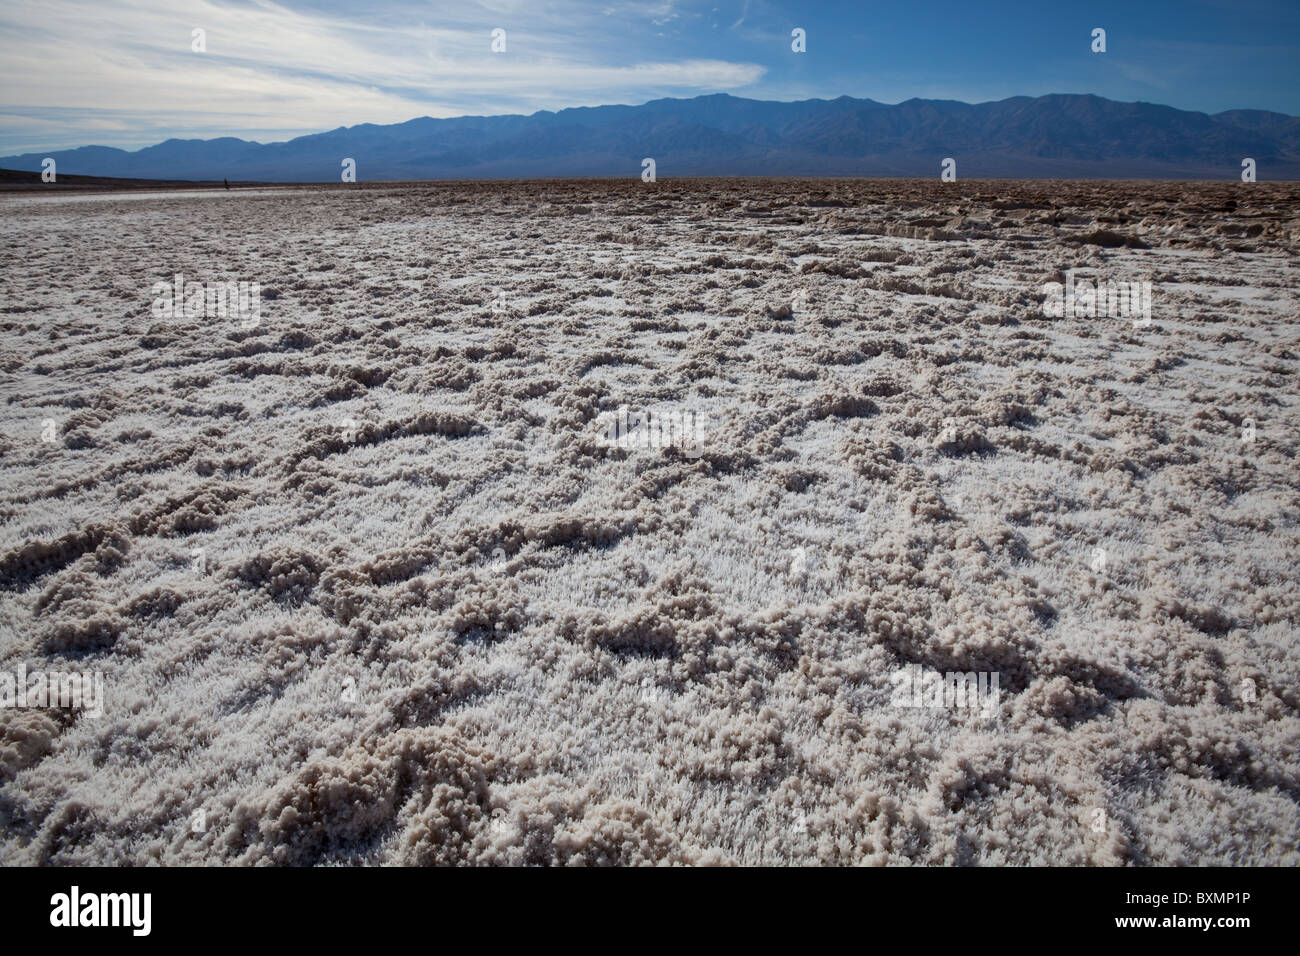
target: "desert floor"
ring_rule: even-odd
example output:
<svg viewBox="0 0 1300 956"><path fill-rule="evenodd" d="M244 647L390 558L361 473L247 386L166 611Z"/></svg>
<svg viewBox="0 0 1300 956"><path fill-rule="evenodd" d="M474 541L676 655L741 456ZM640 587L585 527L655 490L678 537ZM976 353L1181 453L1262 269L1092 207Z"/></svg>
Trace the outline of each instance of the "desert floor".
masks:
<svg viewBox="0 0 1300 956"><path fill-rule="evenodd" d="M43 706L0 708L0 863L537 863L1300 864L1300 467L1300 185L926 181L659 181L385 185L0 196L0 671L101 673L104 714ZM1042 315L1043 285L1067 276L1151 283L1151 319ZM158 318L154 283L259 282L260 315ZM993 707L900 705L897 674L995 674ZM696 414L697 446L615 447L603 437L620 407L653 415Z"/></svg>

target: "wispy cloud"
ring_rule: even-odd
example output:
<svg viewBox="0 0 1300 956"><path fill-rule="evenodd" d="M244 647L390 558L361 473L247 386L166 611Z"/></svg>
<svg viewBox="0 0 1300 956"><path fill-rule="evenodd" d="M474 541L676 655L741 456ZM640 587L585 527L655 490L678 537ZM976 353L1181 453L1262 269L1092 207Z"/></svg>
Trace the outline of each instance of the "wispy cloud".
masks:
<svg viewBox="0 0 1300 956"><path fill-rule="evenodd" d="M872 0L563 0L112 0L1 0L0 28L0 153L99 143L133 147L175 136L233 135L266 141L358 123L394 123L420 116L518 113L722 92L767 99L832 98L846 93L893 103L913 97L982 100L1057 92L1089 92L1120 100L1146 99L1208 112L1245 107L1300 113L1300 10L1293 0L1256 0L1248 5L1170 0L1092 0L1086 20L1070 5L1007 0L993 12L963 0ZM1109 29L1110 51L1093 55L1089 29L1102 22ZM191 30L206 30L206 53L191 52ZM506 30L506 53L492 53L491 30ZM806 52L791 50L791 29L806 30Z"/></svg>
<svg viewBox="0 0 1300 956"><path fill-rule="evenodd" d="M766 70L756 63L701 57L629 59L614 41L630 17L657 26L678 17L672 3L622 4L601 8L579 3L554 5L541 18L530 12L534 5L496 0L441 9L426 4L399 4L367 12L365 24L351 18L352 10L292 8L265 0L228 4L205 0L124 0L109 7L89 0L52 0L0 7L0 108L16 117L4 136L8 147L72 145L88 141L140 145L147 141L125 120L134 111L141 127L169 127L179 135L210 131L219 116L235 119L227 134L254 136L267 131L321 129L364 122L391 123L414 117L513 112L739 89L759 81ZM506 29L506 53L491 51L491 29ZM192 51L192 30L205 30L206 53ZM50 120L34 115L35 110L62 110Z"/></svg>

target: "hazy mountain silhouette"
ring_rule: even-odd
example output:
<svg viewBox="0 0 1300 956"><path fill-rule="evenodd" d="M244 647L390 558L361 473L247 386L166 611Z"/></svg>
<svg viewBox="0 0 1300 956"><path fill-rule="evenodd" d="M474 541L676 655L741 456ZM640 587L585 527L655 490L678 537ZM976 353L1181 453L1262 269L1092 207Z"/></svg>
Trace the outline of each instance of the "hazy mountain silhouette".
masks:
<svg viewBox="0 0 1300 956"><path fill-rule="evenodd" d="M0 168L38 171L45 156L56 158L58 173L137 178L261 181L339 181L343 158L355 158L360 181L439 178L639 176L643 157L655 158L658 176L741 175L938 176L942 158L956 158L958 177L1238 178L1244 156L1256 159L1259 180L1300 179L1300 118L1265 111L1234 110L1211 115L1147 103L1122 103L1091 95L1058 94L982 103L913 99L893 106L851 97L786 103L751 100L720 94L686 99L661 99L638 106L606 106L493 117L420 118L393 125L364 124L265 145L233 138L167 141L132 153L98 145L0 158Z"/></svg>

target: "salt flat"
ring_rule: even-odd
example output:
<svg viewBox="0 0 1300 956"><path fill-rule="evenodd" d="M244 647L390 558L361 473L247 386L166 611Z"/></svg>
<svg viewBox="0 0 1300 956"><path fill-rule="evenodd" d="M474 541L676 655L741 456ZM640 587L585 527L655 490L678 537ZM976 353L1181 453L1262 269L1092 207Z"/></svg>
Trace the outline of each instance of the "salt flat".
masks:
<svg viewBox="0 0 1300 956"><path fill-rule="evenodd" d="M543 863L1300 864L1299 403L1300 187L1292 185L987 181L734 180L376 185L117 195L33 194L0 196L0 671L102 672L104 715L46 706L0 708L0 863ZM1151 323L1116 315L1043 317L1044 285L1076 276L1151 283ZM188 281L258 283L259 314L158 317L153 286L179 273ZM980 708L899 702L898 674L995 674L998 695ZM696 415L698 443L623 448L605 438L620 409Z"/></svg>

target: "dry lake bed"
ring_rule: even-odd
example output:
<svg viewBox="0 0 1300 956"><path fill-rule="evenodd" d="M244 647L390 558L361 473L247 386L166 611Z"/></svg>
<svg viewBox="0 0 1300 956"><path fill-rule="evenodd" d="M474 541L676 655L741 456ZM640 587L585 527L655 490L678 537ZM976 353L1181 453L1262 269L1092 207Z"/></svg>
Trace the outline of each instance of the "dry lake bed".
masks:
<svg viewBox="0 0 1300 956"><path fill-rule="evenodd" d="M0 863L531 863L1300 864L1300 382L1300 187L1293 183L935 181L721 180L402 184L191 191L10 193L0 206Z"/></svg>

